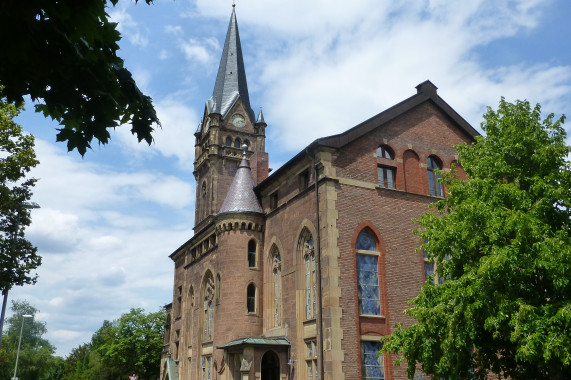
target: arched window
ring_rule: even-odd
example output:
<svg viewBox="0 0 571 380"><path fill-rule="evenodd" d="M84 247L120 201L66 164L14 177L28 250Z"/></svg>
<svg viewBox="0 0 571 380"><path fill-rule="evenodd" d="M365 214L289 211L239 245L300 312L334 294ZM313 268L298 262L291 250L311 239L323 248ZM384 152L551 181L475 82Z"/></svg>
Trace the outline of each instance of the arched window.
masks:
<svg viewBox="0 0 571 380"><path fill-rule="evenodd" d="M239 138L236 138L234 141L234 148L241 148L241 142Z"/></svg>
<svg viewBox="0 0 571 380"><path fill-rule="evenodd" d="M282 312L282 297L281 266L281 257L278 249L274 244L270 251L271 266L272 270L271 277L273 281L273 295L272 299L273 303L272 307L273 311L273 320L272 326L275 327L280 326L281 322Z"/></svg>
<svg viewBox="0 0 571 380"><path fill-rule="evenodd" d="M250 240L248 244L248 265L251 269L256 267L257 255L257 245L255 240Z"/></svg>
<svg viewBox="0 0 571 380"><path fill-rule="evenodd" d="M305 277L305 299L306 319L314 319L316 315L316 260L313 237L307 229L303 229L297 249L301 251L304 263Z"/></svg>
<svg viewBox="0 0 571 380"><path fill-rule="evenodd" d="M232 138L228 136L227 138L226 136L225 145L230 147L231 145L232 147Z"/></svg>
<svg viewBox="0 0 571 380"><path fill-rule="evenodd" d="M380 145L376 152L378 158L380 158L377 170L378 172L378 182L379 186L387 188L395 188L396 169L391 162L387 160L394 160L394 152L389 146L385 145Z"/></svg>
<svg viewBox="0 0 571 380"><path fill-rule="evenodd" d="M359 311L361 315L381 315L379 279L378 262L380 254L377 249L377 245L373 237L371 232L365 229L358 234L356 245L356 257L358 285L358 301Z"/></svg>
<svg viewBox="0 0 571 380"><path fill-rule="evenodd" d="M249 284L247 288L247 312L250 313L255 313L256 309L256 288L254 284Z"/></svg>
<svg viewBox="0 0 571 380"><path fill-rule="evenodd" d="M194 293L194 288L191 286L188 293L185 319L186 319L186 343L188 347L192 346L193 325L194 325L193 321L194 313L193 314L194 308L194 304L195 300Z"/></svg>
<svg viewBox="0 0 571 380"><path fill-rule="evenodd" d="M246 139L245 141L244 139L244 143L249 149L250 145L250 141Z"/></svg>
<svg viewBox="0 0 571 380"><path fill-rule="evenodd" d="M377 156L377 157L382 158L393 160L394 158L394 153L392 149L388 146L386 145L382 145L378 147L376 152Z"/></svg>
<svg viewBox="0 0 571 380"><path fill-rule="evenodd" d="M440 175L435 171L443 169L439 161L436 157L430 156L427 161L427 169L428 175L429 191L430 195L435 196L443 196L442 187L439 181Z"/></svg>
<svg viewBox="0 0 571 380"><path fill-rule="evenodd" d="M215 290L214 281L211 273L208 273L205 278L203 285L204 302L203 313L203 342L208 342L212 341L213 333L213 315L214 307L213 309Z"/></svg>

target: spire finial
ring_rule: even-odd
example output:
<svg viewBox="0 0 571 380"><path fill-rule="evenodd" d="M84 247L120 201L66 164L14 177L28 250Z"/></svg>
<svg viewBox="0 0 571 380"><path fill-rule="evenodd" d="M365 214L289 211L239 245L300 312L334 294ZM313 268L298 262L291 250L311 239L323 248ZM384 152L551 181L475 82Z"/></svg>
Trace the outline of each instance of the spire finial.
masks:
<svg viewBox="0 0 571 380"><path fill-rule="evenodd" d="M236 7L235 1L233 1L232 7L235 8L235 5Z"/></svg>
<svg viewBox="0 0 571 380"><path fill-rule="evenodd" d="M246 144L244 144L241 146L243 151L243 157L241 158L246 159L247 155L247 151L248 145Z"/></svg>

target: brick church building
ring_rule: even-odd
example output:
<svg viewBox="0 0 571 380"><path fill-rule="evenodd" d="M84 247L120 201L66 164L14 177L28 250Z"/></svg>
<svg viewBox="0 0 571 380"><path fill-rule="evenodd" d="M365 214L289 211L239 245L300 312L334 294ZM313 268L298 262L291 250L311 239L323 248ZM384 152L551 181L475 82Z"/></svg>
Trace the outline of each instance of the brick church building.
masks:
<svg viewBox="0 0 571 380"><path fill-rule="evenodd" d="M435 267L418 252L419 238L411 232L417 226L410 220L426 212L430 203L443 196L445 191L437 180L437 169L449 170L458 157L454 146L463 142L471 142L478 133L437 94L437 88L429 81L419 84L414 95L340 134L317 139L270 175L265 144L266 123L261 111L256 116L250 104L236 16L233 8L212 97L207 100L202 123L196 132L194 171L197 186L194 235L170 255L175 267L172 305L168 305L161 379L240 380L353 379L406 379L405 367L394 367L396 358L389 355L376 356L380 347L379 338L390 333L395 324L413 322L402 313Z"/></svg>

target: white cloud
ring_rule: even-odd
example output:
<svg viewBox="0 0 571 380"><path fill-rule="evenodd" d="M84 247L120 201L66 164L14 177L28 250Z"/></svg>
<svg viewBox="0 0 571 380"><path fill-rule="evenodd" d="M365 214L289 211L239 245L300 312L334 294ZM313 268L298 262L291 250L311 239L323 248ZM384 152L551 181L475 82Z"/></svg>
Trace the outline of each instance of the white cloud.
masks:
<svg viewBox="0 0 571 380"><path fill-rule="evenodd" d="M200 41L195 39L190 39L186 40L179 40L179 47L182 51L188 61L206 65L215 61L213 54L212 39L205 39L204 41Z"/></svg>
<svg viewBox="0 0 571 380"><path fill-rule="evenodd" d="M120 5L110 8L109 15L112 22L118 23L117 28L122 35L126 37L130 42L132 44L139 47L146 47L148 43L148 38L146 28L140 26L138 22L134 20L131 14L127 10L127 5L121 4Z"/></svg>
<svg viewBox="0 0 571 380"><path fill-rule="evenodd" d="M301 12L296 18L286 16L289 11L299 10L299 2L289 2L280 12L284 17L253 18L250 13L241 9L241 17L278 33L293 33L279 45L282 51L276 51L274 43L268 46L258 41L255 61L265 60L266 64L255 67L260 70L256 87L262 89L265 115L281 146L291 151L298 150L317 138L341 132L414 94L415 86L428 78L440 88L440 95L477 128L485 105L496 105L501 95L529 98L564 109L564 102L560 95L569 92L570 66L550 67L546 65L485 68L474 53L476 48L484 48L490 41L511 36L536 26L541 13L541 2L525 0L505 2L478 1L470 2L429 1L411 1L391 5L361 2L357 5L335 6L319 2ZM216 6L198 2L207 10Z"/></svg>

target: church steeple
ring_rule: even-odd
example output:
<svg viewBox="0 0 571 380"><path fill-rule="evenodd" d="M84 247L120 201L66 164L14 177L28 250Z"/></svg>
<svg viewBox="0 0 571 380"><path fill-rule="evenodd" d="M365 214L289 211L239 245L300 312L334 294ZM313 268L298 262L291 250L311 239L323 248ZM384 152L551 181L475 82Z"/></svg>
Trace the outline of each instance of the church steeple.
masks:
<svg viewBox="0 0 571 380"><path fill-rule="evenodd" d="M237 23L235 10L233 8L212 96L207 100L202 120L196 132L194 174L197 183L196 198L195 228L203 228L216 215L230 210L220 209L236 174L240 174L245 170L241 165L242 152L240 147L245 144L249 161L248 172L256 184L267 178L269 173L268 162L268 155L265 151L265 130L267 126L261 113L257 119L250 105L245 69ZM251 195L255 197L250 188Z"/></svg>
<svg viewBox="0 0 571 380"><path fill-rule="evenodd" d="M252 121L255 120L255 115L250 105L247 83L236 15L234 5L233 8L218 71L212 96L206 103L208 113L219 113L224 119L238 98L240 98L245 109Z"/></svg>

